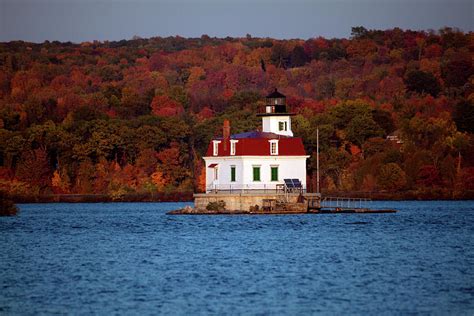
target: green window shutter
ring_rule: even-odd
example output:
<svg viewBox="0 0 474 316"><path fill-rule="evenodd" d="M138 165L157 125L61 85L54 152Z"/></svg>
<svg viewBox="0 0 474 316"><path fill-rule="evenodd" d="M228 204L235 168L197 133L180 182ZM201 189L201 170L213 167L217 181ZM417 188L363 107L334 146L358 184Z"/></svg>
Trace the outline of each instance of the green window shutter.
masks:
<svg viewBox="0 0 474 316"><path fill-rule="evenodd" d="M271 167L271 181L278 181L278 167Z"/></svg>
<svg viewBox="0 0 474 316"><path fill-rule="evenodd" d="M231 166L231 182L235 182L236 180L236 170L235 166Z"/></svg>
<svg viewBox="0 0 474 316"><path fill-rule="evenodd" d="M253 181L260 181L260 167L253 167Z"/></svg>

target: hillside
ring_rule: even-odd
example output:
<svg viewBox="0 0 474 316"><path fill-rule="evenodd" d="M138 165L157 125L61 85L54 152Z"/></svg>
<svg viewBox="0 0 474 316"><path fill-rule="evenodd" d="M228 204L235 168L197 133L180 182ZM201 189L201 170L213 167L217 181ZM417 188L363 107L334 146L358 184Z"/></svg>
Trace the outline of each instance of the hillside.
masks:
<svg viewBox="0 0 474 316"><path fill-rule="evenodd" d="M320 129L322 187L325 192L378 192L396 197L451 198L474 197L474 70L473 66L474 34L448 28L436 32L392 30L379 31L355 27L351 39L279 40L253 37L216 39L205 36L189 39L178 37L124 40L117 42L68 43L46 42L39 44L20 42L0 43L0 189L18 197L58 194L103 194L119 200L128 195L203 191L203 156L212 135L220 135L223 119L230 119L233 133L256 129L260 123L255 114L263 108L263 96L276 87L286 95L291 111L297 113L293 120L293 132L304 139L307 152L311 155L308 165L310 189L315 187L315 162L316 126Z"/></svg>

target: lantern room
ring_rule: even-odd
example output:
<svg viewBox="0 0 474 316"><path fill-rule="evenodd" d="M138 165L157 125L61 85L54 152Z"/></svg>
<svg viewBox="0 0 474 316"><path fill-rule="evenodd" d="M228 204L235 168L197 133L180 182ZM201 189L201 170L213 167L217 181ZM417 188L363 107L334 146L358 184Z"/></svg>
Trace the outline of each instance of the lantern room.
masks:
<svg viewBox="0 0 474 316"><path fill-rule="evenodd" d="M266 96L266 109L265 113L271 114L272 113L286 113L286 96L282 94L275 88L273 92Z"/></svg>

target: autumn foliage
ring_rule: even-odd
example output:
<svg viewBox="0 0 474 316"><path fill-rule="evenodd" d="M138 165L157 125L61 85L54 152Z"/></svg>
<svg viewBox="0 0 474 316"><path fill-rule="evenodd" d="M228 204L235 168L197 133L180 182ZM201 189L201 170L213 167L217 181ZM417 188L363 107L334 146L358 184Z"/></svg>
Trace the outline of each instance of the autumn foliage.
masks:
<svg viewBox="0 0 474 316"><path fill-rule="evenodd" d="M322 187L324 191L347 192L444 192L444 197L461 197L474 190L474 104L474 70L472 61L474 34L448 28L433 32L394 29L382 31L355 27L350 39L313 38L306 40L277 40L266 38L190 38L172 37L100 42L73 43L47 42L37 44L18 41L0 44L0 189L12 195L83 194L104 194L116 199L132 194L152 194L166 192L190 192L204 189L203 155L212 136L220 135L223 119L230 119L233 133L259 128L260 120L254 115L263 109L263 96L276 87L285 94L291 111L295 113L292 127L295 134L302 137L309 156L308 175L311 191L315 185L315 151L317 126L320 134Z"/></svg>

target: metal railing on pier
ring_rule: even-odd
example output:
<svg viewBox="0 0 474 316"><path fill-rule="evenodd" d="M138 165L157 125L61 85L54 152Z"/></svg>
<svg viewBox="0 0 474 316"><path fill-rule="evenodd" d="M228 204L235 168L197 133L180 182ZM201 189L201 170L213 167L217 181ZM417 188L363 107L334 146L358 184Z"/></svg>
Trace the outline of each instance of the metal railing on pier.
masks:
<svg viewBox="0 0 474 316"><path fill-rule="evenodd" d="M365 198L355 198L335 197L324 197L321 201L321 208L350 209L363 209L368 208L371 201L371 199Z"/></svg>

